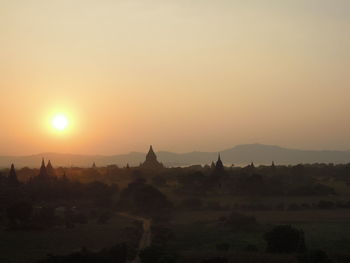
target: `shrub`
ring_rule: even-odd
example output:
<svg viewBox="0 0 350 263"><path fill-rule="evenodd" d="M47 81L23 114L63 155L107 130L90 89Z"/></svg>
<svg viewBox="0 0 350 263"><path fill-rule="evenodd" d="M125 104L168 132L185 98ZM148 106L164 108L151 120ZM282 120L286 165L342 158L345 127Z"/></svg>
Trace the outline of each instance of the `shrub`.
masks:
<svg viewBox="0 0 350 263"><path fill-rule="evenodd" d="M202 200L201 200L197 198L188 198L190 199L186 199L182 201L181 206L184 208L194 210L199 209L201 208L203 204L202 205Z"/></svg>
<svg viewBox="0 0 350 263"><path fill-rule="evenodd" d="M237 229L248 228L257 224L256 219L254 216L248 216L240 213L234 212L232 212L229 216L224 223L224 225L234 229Z"/></svg>
<svg viewBox="0 0 350 263"><path fill-rule="evenodd" d="M52 207L42 207L33 217L33 223L41 226L42 227L50 227L54 225L56 220L55 211Z"/></svg>
<svg viewBox="0 0 350 263"><path fill-rule="evenodd" d="M207 208L211 210L222 210L223 208L220 203L221 202L215 201L211 201L207 203Z"/></svg>
<svg viewBox="0 0 350 263"><path fill-rule="evenodd" d="M121 263L126 263L127 259L135 255L134 250L129 248L126 244L119 244L107 249L103 249L96 252L90 251L84 247L80 252L75 252L69 255L63 256L50 255L45 259L37 262L40 263L112 263L116 262Z"/></svg>
<svg viewBox="0 0 350 263"><path fill-rule="evenodd" d="M225 252L229 250L230 248L230 244L226 242L224 243L220 243L216 245L216 249L219 251L225 251Z"/></svg>
<svg viewBox="0 0 350 263"><path fill-rule="evenodd" d="M334 208L335 205L334 202L330 201L321 200L320 202L319 200L318 206L317 204L318 208L323 209L330 209Z"/></svg>
<svg viewBox="0 0 350 263"><path fill-rule="evenodd" d="M145 184L142 182L134 182L129 184L127 188L123 190L120 197L119 206L122 210L125 210L143 214L146 215L152 215L164 213L170 213L173 207L173 205L168 199L165 195L156 188L150 185Z"/></svg>
<svg viewBox="0 0 350 263"><path fill-rule="evenodd" d="M152 179L152 183L157 186L160 187L165 186L167 182L165 177L163 176L158 176L160 175L153 177Z"/></svg>
<svg viewBox="0 0 350 263"><path fill-rule="evenodd" d="M255 245L250 244L246 245L243 249L244 251L249 252L256 252L258 251L258 247Z"/></svg>
<svg viewBox="0 0 350 263"><path fill-rule="evenodd" d="M332 262L324 251L320 250L313 250L315 251L310 251L306 253L299 255L298 260L299 263L330 263Z"/></svg>
<svg viewBox="0 0 350 263"><path fill-rule="evenodd" d="M264 234L264 238L267 243L267 252L274 253L288 253L303 252L306 250L305 243L304 235L303 231L295 228L289 225L281 225L275 227L270 231Z"/></svg>
<svg viewBox="0 0 350 263"><path fill-rule="evenodd" d="M175 238L175 235L173 231L169 228L163 226L155 225L157 226L152 226L152 243L163 247L167 245L167 243Z"/></svg>
<svg viewBox="0 0 350 263"><path fill-rule="evenodd" d="M301 208L298 204L294 203L290 204L289 203L288 210L294 211L302 209Z"/></svg>
<svg viewBox="0 0 350 263"><path fill-rule="evenodd" d="M219 257L215 257L217 258L205 259L207 260L202 260L201 263L228 263L228 259L227 258Z"/></svg>
<svg viewBox="0 0 350 263"><path fill-rule="evenodd" d="M163 248L158 246L153 246L146 248L140 252L139 256L142 263L173 263L177 262L177 255L171 252L170 252Z"/></svg>
<svg viewBox="0 0 350 263"><path fill-rule="evenodd" d="M103 212L98 218L97 220L98 224L104 224L108 223L108 221L112 218L112 214L109 212Z"/></svg>
<svg viewBox="0 0 350 263"><path fill-rule="evenodd" d="M33 208L32 204L22 201L24 202L20 202L16 203L8 208L7 207L6 213L7 211L7 216L11 224L16 226L17 225L22 225L28 222L30 219L33 213Z"/></svg>

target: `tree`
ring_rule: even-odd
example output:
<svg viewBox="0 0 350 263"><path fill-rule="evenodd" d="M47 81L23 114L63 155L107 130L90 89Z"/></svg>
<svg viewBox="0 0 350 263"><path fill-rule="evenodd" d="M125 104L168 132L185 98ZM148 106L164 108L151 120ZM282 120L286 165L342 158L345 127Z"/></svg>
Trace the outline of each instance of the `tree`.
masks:
<svg viewBox="0 0 350 263"><path fill-rule="evenodd" d="M177 255L171 252L170 252L163 248L158 246L153 246L146 248L140 252L139 256L142 263L173 263L177 262Z"/></svg>
<svg viewBox="0 0 350 263"><path fill-rule="evenodd" d="M201 209L203 204L201 199L197 198L189 198L184 200L183 200L181 204L182 207L188 209L192 210L196 210Z"/></svg>
<svg viewBox="0 0 350 263"><path fill-rule="evenodd" d="M17 177L16 170L15 172L14 164L12 164L11 167L8 177L8 184L11 186L18 186L20 183Z"/></svg>
<svg viewBox="0 0 350 263"><path fill-rule="evenodd" d="M224 222L223 220L224 225L230 228L235 230L240 229L244 229L248 230L257 225L256 218L253 216L251 216L232 211L228 218L225 218Z"/></svg>
<svg viewBox="0 0 350 263"><path fill-rule="evenodd" d="M301 254L298 258L298 262L303 263L330 263L332 262L324 251L320 250L313 250L306 253Z"/></svg>
<svg viewBox="0 0 350 263"><path fill-rule="evenodd" d="M33 207L30 203L23 201L24 202L19 202L7 208L7 215L9 220L11 224L15 226L19 225L23 225L29 221L32 215L33 211Z"/></svg>
<svg viewBox="0 0 350 263"><path fill-rule="evenodd" d="M132 259L135 255L134 249L129 248L126 244L118 244L110 248L106 248L96 252L91 251L83 247L81 251L72 253L72 254L64 256L58 256L52 255L45 259L37 262L40 263L118 263L126 263L128 258Z"/></svg>
<svg viewBox="0 0 350 263"><path fill-rule="evenodd" d="M220 243L216 245L216 249L219 251L222 251L227 252L230 248L230 244L226 242L224 243Z"/></svg>
<svg viewBox="0 0 350 263"><path fill-rule="evenodd" d="M171 202L167 198L167 197L156 188L150 185L139 182L134 182L129 184L127 188L122 191L120 200L119 204L121 208L131 210L142 213L147 214L162 213L169 212L173 206Z"/></svg>
<svg viewBox="0 0 350 263"><path fill-rule="evenodd" d="M289 225L280 225L275 227L269 232L265 233L264 238L267 243L267 252L274 253L287 253L304 252L306 249L305 245L304 232Z"/></svg>
<svg viewBox="0 0 350 263"><path fill-rule="evenodd" d="M227 263L229 262L227 258L219 257L215 257L217 258L206 259L208 260L202 260L201 263Z"/></svg>

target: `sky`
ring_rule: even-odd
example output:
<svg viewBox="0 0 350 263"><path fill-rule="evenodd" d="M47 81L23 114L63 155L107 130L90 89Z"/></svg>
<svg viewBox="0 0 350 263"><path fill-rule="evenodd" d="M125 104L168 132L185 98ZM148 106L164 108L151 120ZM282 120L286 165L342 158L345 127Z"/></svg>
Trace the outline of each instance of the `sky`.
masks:
<svg viewBox="0 0 350 263"><path fill-rule="evenodd" d="M350 149L350 15L350 1L342 0L147 0L0 0L0 155L22 155L50 152L92 154L113 154L147 150L151 143L157 149L177 152L200 151L216 151L247 143L263 143L303 149ZM69 123L67 130L55 131L51 124L52 116L59 113L67 116Z"/></svg>

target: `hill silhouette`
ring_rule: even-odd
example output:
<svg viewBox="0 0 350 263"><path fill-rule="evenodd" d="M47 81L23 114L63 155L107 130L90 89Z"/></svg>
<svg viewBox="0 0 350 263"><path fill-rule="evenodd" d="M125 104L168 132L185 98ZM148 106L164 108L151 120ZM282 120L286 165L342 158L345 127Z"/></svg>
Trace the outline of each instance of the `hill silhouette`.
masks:
<svg viewBox="0 0 350 263"><path fill-rule="evenodd" d="M235 146L235 147L220 151L223 162L227 165L235 164L236 165L245 165L252 162L256 164L269 164L273 161L277 164L321 163L350 163L350 151L326 151L306 150L290 149L277 146L258 144L245 144ZM74 154L44 153L27 156L0 156L0 167L9 167L11 163L15 163L17 167L38 167L43 157L48 160L52 160L55 166L67 166L89 167L94 162L99 166L103 166L115 164L122 167L128 163L132 166L138 165L145 160L146 153L136 152L132 152L127 154L113 155L80 155ZM176 153L165 151L160 151L156 153L160 162L167 166L183 166L199 164L208 164L217 159L218 152L202 152L196 151L185 153Z"/></svg>

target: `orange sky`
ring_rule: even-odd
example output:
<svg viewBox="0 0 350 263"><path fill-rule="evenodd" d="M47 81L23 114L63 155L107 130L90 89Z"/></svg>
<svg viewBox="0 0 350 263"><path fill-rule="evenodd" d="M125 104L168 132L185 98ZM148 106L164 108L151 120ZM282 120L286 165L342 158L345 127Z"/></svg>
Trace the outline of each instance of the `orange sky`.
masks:
<svg viewBox="0 0 350 263"><path fill-rule="evenodd" d="M0 115L1 124L0 141L0 154L27 154L43 152L63 152L93 154L108 154L147 150L149 144L154 144L157 150L167 150L180 152L196 150L215 151L243 143L264 143L304 149L350 149L350 51L350 2L346 0L286 0L252 1L226 0L219 1L149 0L112 1L108 0L0 0L0 88L1 92ZM70 128L62 134L53 131L50 125L52 115L64 112L70 117Z"/></svg>

